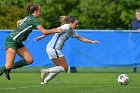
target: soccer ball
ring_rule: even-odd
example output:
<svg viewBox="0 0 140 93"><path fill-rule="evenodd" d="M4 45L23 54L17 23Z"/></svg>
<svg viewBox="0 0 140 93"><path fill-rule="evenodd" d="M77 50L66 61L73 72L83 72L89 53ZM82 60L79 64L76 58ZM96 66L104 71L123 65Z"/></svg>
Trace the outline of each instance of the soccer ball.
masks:
<svg viewBox="0 0 140 93"><path fill-rule="evenodd" d="M127 85L129 82L129 76L126 74L120 74L118 77L118 83L122 85Z"/></svg>

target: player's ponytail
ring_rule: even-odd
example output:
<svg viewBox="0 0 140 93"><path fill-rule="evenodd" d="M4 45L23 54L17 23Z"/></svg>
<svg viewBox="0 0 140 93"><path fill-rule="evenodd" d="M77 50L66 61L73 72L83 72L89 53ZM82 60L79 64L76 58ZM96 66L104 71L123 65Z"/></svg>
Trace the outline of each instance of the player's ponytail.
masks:
<svg viewBox="0 0 140 93"><path fill-rule="evenodd" d="M60 16L60 18L59 18L62 25L65 24L74 23L76 19L77 20L79 19L75 16Z"/></svg>
<svg viewBox="0 0 140 93"><path fill-rule="evenodd" d="M28 3L30 4L27 4L27 11L29 14L33 14L35 10L38 10L39 9L39 5L33 5L32 3Z"/></svg>
<svg viewBox="0 0 140 93"><path fill-rule="evenodd" d="M27 11L30 15L30 8L33 4L32 3L28 3L27 6Z"/></svg>
<svg viewBox="0 0 140 93"><path fill-rule="evenodd" d="M68 16L60 16L60 18L59 19L62 25L66 23L67 17Z"/></svg>

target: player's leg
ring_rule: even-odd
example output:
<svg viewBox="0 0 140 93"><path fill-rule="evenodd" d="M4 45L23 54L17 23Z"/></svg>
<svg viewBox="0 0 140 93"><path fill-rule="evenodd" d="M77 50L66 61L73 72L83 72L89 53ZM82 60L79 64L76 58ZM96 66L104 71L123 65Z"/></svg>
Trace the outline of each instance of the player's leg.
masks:
<svg viewBox="0 0 140 93"><path fill-rule="evenodd" d="M6 40L5 44L6 54L6 62L5 66L3 66L0 70L0 75L1 75L5 72L7 79L10 80L10 75L9 74L14 62L14 60L17 50L16 52L17 48L17 43L14 41L13 40L11 37L7 37Z"/></svg>
<svg viewBox="0 0 140 93"><path fill-rule="evenodd" d="M49 75L45 78L44 76L44 79L41 79L41 83L39 84L47 84L49 80L50 80L55 77L58 73L49 73Z"/></svg>
<svg viewBox="0 0 140 93"><path fill-rule="evenodd" d="M57 66L49 69L51 73L52 71L52 73L54 72L58 73L56 72L61 72L61 69L63 72L63 70L67 71L68 70L68 66L66 62L65 58L61 51L62 50L58 50L47 47L46 49L49 57L53 62L53 63Z"/></svg>
<svg viewBox="0 0 140 93"><path fill-rule="evenodd" d="M5 66L1 67L0 71L0 75L1 75L5 72L7 79L10 80L10 76L9 73L11 68L12 68L14 61L15 56L16 54L16 50L15 50L12 48L8 48L6 51L6 62Z"/></svg>
<svg viewBox="0 0 140 93"><path fill-rule="evenodd" d="M23 58L25 60L20 60L14 63L16 64L13 65L13 69L19 68L27 65L32 64L33 60L31 55L28 50L24 47L17 49L17 54Z"/></svg>
<svg viewBox="0 0 140 93"><path fill-rule="evenodd" d="M67 66L66 60L64 56L61 56L63 57L57 58L52 59L53 63L57 66L52 68L52 70L50 67L50 72L54 72L52 71L56 72L57 72L57 70L55 71L55 69L60 68L62 71L62 69L66 71L68 70L68 64ZM60 72L59 70L58 72ZM53 69L54 69L54 70L53 71Z"/></svg>
<svg viewBox="0 0 140 93"><path fill-rule="evenodd" d="M68 70L68 66L66 62L64 55L63 57L57 58L52 59L52 60L56 66L51 68L47 69L44 70L45 73L51 73L44 79L44 83L46 83L57 75L58 73L63 72Z"/></svg>

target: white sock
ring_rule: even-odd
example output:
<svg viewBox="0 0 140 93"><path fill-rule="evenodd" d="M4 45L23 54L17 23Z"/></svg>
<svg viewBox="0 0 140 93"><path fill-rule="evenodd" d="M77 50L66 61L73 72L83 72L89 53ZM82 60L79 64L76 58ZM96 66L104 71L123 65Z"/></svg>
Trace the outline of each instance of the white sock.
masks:
<svg viewBox="0 0 140 93"><path fill-rule="evenodd" d="M61 66L57 66L47 69L45 69L45 72L48 73L49 72L50 73L44 80L45 84L46 83L51 79L55 77L59 72L64 72L66 70Z"/></svg>
<svg viewBox="0 0 140 93"><path fill-rule="evenodd" d="M56 66L45 70L46 73L49 73L47 72L51 73L55 73L64 72L66 70L61 66Z"/></svg>
<svg viewBox="0 0 140 93"><path fill-rule="evenodd" d="M50 73L44 80L45 84L46 83L51 79L55 77L58 73Z"/></svg>

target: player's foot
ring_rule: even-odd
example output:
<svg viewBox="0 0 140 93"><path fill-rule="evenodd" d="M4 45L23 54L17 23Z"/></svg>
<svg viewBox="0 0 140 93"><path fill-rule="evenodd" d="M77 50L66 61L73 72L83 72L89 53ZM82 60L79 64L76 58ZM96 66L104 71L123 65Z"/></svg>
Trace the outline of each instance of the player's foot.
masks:
<svg viewBox="0 0 140 93"><path fill-rule="evenodd" d="M6 70L5 73L7 79L10 80L10 70Z"/></svg>
<svg viewBox="0 0 140 93"><path fill-rule="evenodd" d="M44 80L46 76L47 73L49 73L45 71L48 69L42 69L40 70L41 74L41 82L44 82Z"/></svg>
<svg viewBox="0 0 140 93"><path fill-rule="evenodd" d="M44 85L42 84L47 84L47 82L42 82L39 84Z"/></svg>

